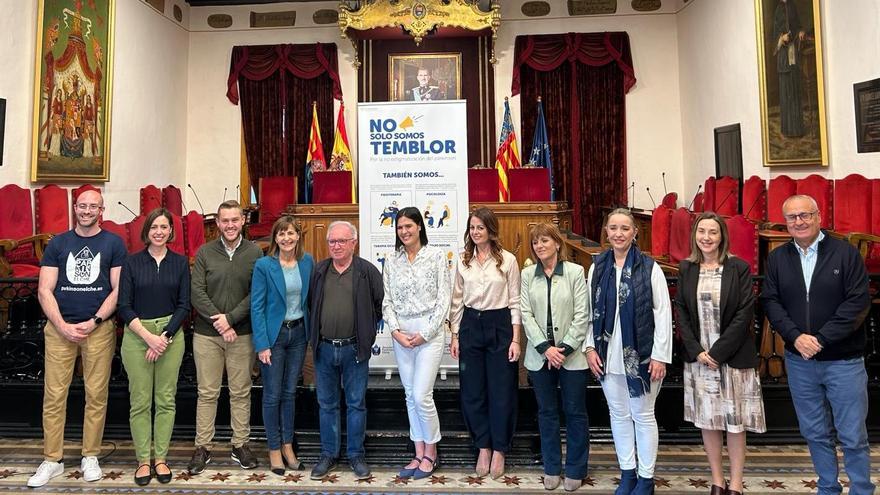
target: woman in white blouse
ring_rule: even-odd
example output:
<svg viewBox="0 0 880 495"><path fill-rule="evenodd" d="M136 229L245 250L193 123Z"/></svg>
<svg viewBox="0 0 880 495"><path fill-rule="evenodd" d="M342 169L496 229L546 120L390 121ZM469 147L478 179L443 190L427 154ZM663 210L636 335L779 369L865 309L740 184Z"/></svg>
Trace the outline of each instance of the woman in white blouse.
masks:
<svg viewBox="0 0 880 495"><path fill-rule="evenodd" d="M410 437L415 446L415 456L399 473L400 477L420 479L430 476L439 465L437 444L441 438L438 415L433 398L433 389L444 348L443 326L448 314L450 299L450 279L447 259L444 250L429 245L422 216L417 207L407 207L398 211L395 223L396 232L395 251L385 262L383 272L384 289L383 318L390 329L401 381L404 387L410 427Z"/></svg>
<svg viewBox="0 0 880 495"><path fill-rule="evenodd" d="M499 238L498 220L492 211L486 208L477 208L468 217L468 229L464 236L465 248L456 265L450 316L453 338L450 349L451 355L460 360L459 369L462 410L466 426L479 453L475 470L478 477L490 474L496 479L503 475L506 454L510 448L516 421L521 322L520 301L520 271L514 255L502 249Z"/></svg>
<svg viewBox="0 0 880 495"><path fill-rule="evenodd" d="M630 210L617 208L607 216L605 228L611 248L598 256L590 268L588 277L590 318L585 346L589 368L600 381L609 407L611 427L617 456L621 470L620 483L614 495L649 494L655 490L653 477L658 443L658 430L654 410L654 404L672 354L672 328L671 303L665 278L658 264L650 257L641 253L634 242L638 230Z"/></svg>

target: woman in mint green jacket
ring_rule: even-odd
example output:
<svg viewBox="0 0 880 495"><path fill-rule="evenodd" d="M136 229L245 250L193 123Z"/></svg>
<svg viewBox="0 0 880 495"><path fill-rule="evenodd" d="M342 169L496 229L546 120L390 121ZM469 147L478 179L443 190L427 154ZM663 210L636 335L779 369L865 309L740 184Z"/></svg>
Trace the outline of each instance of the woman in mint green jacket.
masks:
<svg viewBox="0 0 880 495"><path fill-rule="evenodd" d="M553 490L560 484L562 474L559 408L556 389L561 388L563 409L566 419L567 450L563 486L566 491L576 490L587 473L589 450L589 425L586 407L588 364L581 349L587 332L587 300L588 294L583 267L563 260L568 257L563 240L557 226L541 222L530 230L531 259L535 262L521 271L521 306L523 325L528 340L524 362L535 393L538 406L538 419L545 476L544 483L546 489Z"/></svg>

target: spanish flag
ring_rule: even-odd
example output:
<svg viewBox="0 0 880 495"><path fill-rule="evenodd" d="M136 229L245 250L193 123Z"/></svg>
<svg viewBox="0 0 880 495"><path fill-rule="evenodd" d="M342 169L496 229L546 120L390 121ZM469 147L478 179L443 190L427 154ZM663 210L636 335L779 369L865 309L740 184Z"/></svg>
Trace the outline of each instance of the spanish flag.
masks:
<svg viewBox="0 0 880 495"><path fill-rule="evenodd" d="M306 188L305 195L306 203L310 203L312 198L313 173L317 171L322 171L326 169L326 162L324 157L316 106L316 102L313 102L313 118L310 130L310 135L305 168L306 168Z"/></svg>
<svg viewBox="0 0 880 495"><path fill-rule="evenodd" d="M504 104L505 109L499 141L499 147L496 156L495 168L498 170L499 202L507 202L509 199L509 190L507 172L510 168L516 168L520 167L520 161L516 139L515 132L510 114L508 98L506 96Z"/></svg>
<svg viewBox="0 0 880 495"><path fill-rule="evenodd" d="M356 185L354 165L348 142L344 116L344 104L341 104L338 113L334 143L330 163L329 170L347 170L352 171L352 203L356 203Z"/></svg>

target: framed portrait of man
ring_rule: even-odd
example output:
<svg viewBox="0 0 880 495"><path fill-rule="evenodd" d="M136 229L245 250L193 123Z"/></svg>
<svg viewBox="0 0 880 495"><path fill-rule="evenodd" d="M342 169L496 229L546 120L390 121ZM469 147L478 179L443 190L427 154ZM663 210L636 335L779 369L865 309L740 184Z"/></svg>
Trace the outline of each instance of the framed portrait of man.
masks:
<svg viewBox="0 0 880 495"><path fill-rule="evenodd" d="M33 181L66 180L96 182L109 180L110 128L115 0L38 0L36 63L36 74L34 88L33 149L31 175Z"/></svg>
<svg viewBox="0 0 880 495"><path fill-rule="evenodd" d="M432 101L461 99L461 53L420 53L414 54L389 55L389 93L391 101Z"/></svg>
<svg viewBox="0 0 880 495"><path fill-rule="evenodd" d="M828 165L821 31L819 0L755 0L757 28L763 159L766 166L790 165Z"/></svg>

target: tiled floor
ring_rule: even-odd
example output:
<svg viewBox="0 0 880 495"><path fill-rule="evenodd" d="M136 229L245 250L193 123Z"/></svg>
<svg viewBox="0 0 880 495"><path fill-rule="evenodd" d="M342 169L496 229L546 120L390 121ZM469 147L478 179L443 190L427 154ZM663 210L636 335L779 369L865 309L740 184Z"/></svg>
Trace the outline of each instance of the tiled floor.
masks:
<svg viewBox="0 0 880 495"><path fill-rule="evenodd" d="M322 480L310 480L308 471L289 471L283 476L274 475L266 469L242 470L229 459L227 452L218 448L208 469L196 477L181 471L188 459L190 444L181 442L173 445L170 462L176 476L170 484L162 485L155 481L143 489L132 482L134 466L131 443L121 443L102 462L105 479L94 483L82 482L78 468L78 445L69 443L66 450L67 459L73 462L63 474L39 490L28 490L24 484L39 463L41 446L36 440L0 440L0 493L77 493L100 494L123 493L240 493L245 494L280 493L544 493L541 467L514 467L498 480L478 477L464 466L441 467L434 476L418 481L400 479L396 474L399 466L373 466L372 478L356 481L345 462ZM815 477L805 446L750 446L746 470L746 493L815 493ZM708 493L711 479L702 449L698 446L661 446L656 475L657 493ZM579 492L612 493L616 486L618 473L612 445L602 444L591 447L590 471ZM872 451L874 476L880 486L880 448L874 447Z"/></svg>

